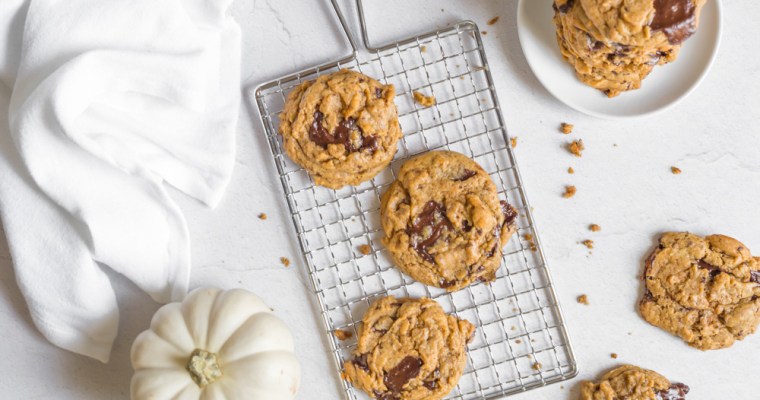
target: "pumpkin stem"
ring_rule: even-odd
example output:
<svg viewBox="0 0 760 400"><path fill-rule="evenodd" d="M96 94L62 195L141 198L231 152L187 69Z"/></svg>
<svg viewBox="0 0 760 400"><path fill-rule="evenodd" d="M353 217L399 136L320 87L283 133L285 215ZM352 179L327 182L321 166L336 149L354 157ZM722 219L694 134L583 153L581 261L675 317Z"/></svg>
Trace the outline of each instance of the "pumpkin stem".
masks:
<svg viewBox="0 0 760 400"><path fill-rule="evenodd" d="M222 376L222 371L216 354L200 349L195 349L191 355L186 368L194 382L201 388L203 388L217 380Z"/></svg>

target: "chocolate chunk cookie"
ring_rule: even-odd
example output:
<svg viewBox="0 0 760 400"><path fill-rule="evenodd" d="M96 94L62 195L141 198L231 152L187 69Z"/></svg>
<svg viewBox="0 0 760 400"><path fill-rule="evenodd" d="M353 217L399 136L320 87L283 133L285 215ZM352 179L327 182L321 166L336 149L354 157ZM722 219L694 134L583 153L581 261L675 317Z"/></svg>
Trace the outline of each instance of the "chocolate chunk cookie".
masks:
<svg viewBox="0 0 760 400"><path fill-rule="evenodd" d="M517 211L505 201L499 201L496 187L490 177L476 162L461 154L449 151L427 152L408 161L401 167L397 179L382 196L381 209L381 219L385 236L383 240L398 267L413 278L425 284L453 291L461 289L476 280L492 281L501 262L502 248L516 230Z"/></svg>
<svg viewBox="0 0 760 400"><path fill-rule="evenodd" d="M316 184L335 189L348 185L355 185L372 178L390 163L397 150L397 143L402 135L398 121L398 113L394 102L395 90L392 85L383 85L368 76L349 70L341 70L329 75L325 75L297 86L288 96L284 110L280 116L280 133L283 137L284 148L291 159L308 171Z"/></svg>
<svg viewBox="0 0 760 400"><path fill-rule="evenodd" d="M640 313L645 320L682 338L691 346L704 350L720 349L731 346L735 340L740 340L755 331L760 321L760 258L752 257L748 248L735 239L721 235L712 235L704 238L688 233L666 233L659 239L659 245L646 260L644 279L646 287L645 294L639 305Z"/></svg>
<svg viewBox="0 0 760 400"><path fill-rule="evenodd" d="M633 400L685 400L690 388L682 383L672 383L667 379L656 372L629 365L624 365L606 373L598 383L584 381L581 388L581 400L616 400L620 399Z"/></svg>
<svg viewBox="0 0 760 400"><path fill-rule="evenodd" d="M435 400L443 398L455 387L466 365L466 346L476 329L471 323L446 314L435 301L425 298L417 299L403 298L397 299L389 295L374 302L363 318L357 346L354 352L354 358L344 363L344 377L356 387L368 393L371 397L381 400Z"/></svg>
<svg viewBox="0 0 760 400"><path fill-rule="evenodd" d="M618 96L622 91L638 89L644 79L656 65L666 64L675 60L684 41L696 32L701 9L706 0L635 0L619 1L597 0L554 0L556 35L562 55L574 68L577 76L583 83L600 90L610 97Z"/></svg>

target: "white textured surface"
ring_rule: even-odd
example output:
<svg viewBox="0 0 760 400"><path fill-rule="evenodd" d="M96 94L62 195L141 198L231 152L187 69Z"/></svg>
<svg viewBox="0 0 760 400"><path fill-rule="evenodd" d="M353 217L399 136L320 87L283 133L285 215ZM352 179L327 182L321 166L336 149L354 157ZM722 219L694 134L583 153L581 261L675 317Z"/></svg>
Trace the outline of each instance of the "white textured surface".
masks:
<svg viewBox="0 0 760 400"><path fill-rule="evenodd" d="M701 234L718 232L732 235L760 254L758 199L760 195L760 131L760 57L757 42L760 30L753 20L760 14L760 5L749 2L724 2L725 31L718 60L703 85L675 109L653 118L620 123L586 117L558 103L539 85L525 62L516 37L514 0L467 1L416 1L409 4L395 0L387 11L371 5L373 31L378 40L396 38L466 18L480 23L500 99L511 134L518 137L517 156L581 368L580 378L510 398L515 399L576 399L580 379L593 377L618 363L629 362L657 370L692 387L689 400L757 399L754 371L760 352L760 335L752 336L726 350L704 353L686 346L677 339L645 323L635 313L642 262L660 231L687 230ZM305 276L294 233L257 115L246 103L239 124L239 152L233 181L221 205L212 212L175 193L188 217L193 243L193 286L243 287L260 294L293 329L304 373L301 399L338 399L339 393L325 341L316 332L320 327ZM48 343L34 330L15 282L5 242L0 239L0 326L4 337L0 344L0 397L12 399L127 399L130 379L129 348L135 335L147 327L152 314L159 306L134 287L114 276L122 310L120 334L109 365L59 350ZM235 3L234 12L243 28L244 87L249 87L283 74L345 53L324 1L303 0L287 2L248 0ZM587 148L581 159L570 156L561 146L572 138L583 138ZM568 137L557 132L557 125L564 121L576 124L575 133ZM576 184L579 193L571 200L560 197L565 184ZM589 237L596 242L592 255L578 242ZM588 293L591 306L578 305L575 296ZM282 255L294 261L287 270L278 263ZM588 223L600 223L602 232L588 232ZM485 26L485 22L495 15L502 17L495 26ZM678 165L684 174L672 176L669 166ZM256 217L261 211L270 216L265 222ZM573 176L565 172L569 165L577 171ZM610 352L617 352L621 358L612 361Z"/></svg>

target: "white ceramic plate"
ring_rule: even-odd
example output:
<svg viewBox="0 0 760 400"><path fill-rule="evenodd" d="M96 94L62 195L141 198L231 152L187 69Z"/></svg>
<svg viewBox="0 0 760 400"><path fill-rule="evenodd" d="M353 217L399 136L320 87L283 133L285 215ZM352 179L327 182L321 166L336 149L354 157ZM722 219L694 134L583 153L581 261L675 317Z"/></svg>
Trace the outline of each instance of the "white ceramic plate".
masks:
<svg viewBox="0 0 760 400"><path fill-rule="evenodd" d="M519 37L524 54L535 75L548 91L565 104L587 114L603 118L613 119L639 117L663 111L675 105L695 89L706 75L712 64L718 51L721 34L722 16L720 0L708 0L702 11L697 32L685 42L676 61L672 63L655 67L651 74L644 80L640 89L623 93L615 98L608 98L599 91L583 84L576 78L573 68L563 60L556 41L553 18L552 0L520 0L518 8L518 27Z"/></svg>

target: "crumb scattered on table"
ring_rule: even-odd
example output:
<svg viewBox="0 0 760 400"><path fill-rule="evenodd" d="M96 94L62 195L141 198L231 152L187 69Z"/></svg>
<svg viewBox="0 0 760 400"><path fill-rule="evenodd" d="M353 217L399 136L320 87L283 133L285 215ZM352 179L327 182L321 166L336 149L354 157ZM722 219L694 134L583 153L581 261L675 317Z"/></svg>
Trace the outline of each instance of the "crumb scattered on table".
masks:
<svg viewBox="0 0 760 400"><path fill-rule="evenodd" d="M575 172L575 170L571 167L570 166L567 170L568 173L570 174L574 174Z"/></svg>
<svg viewBox="0 0 760 400"><path fill-rule="evenodd" d="M359 246L359 250L361 254L366 255L372 254L371 253L372 251L371 246L367 245L368 244L364 244Z"/></svg>
<svg viewBox="0 0 760 400"><path fill-rule="evenodd" d="M517 329L516 326L512 326L511 329L513 331L515 331Z"/></svg>
<svg viewBox="0 0 760 400"><path fill-rule="evenodd" d="M280 261L285 267L289 267L290 265L290 260L286 257L280 257Z"/></svg>
<svg viewBox="0 0 760 400"><path fill-rule="evenodd" d="M564 134L568 134L572 133L574 126L574 125L562 122L560 126L560 131Z"/></svg>
<svg viewBox="0 0 760 400"><path fill-rule="evenodd" d="M337 338L342 341L346 340L352 337L353 333L349 331L337 329L333 332Z"/></svg>
<svg viewBox="0 0 760 400"><path fill-rule="evenodd" d="M589 305L589 303L587 295L583 294L583 295L578 296L577 301L578 303L586 305Z"/></svg>
<svg viewBox="0 0 760 400"><path fill-rule="evenodd" d="M616 359L618 358L618 354L616 353L611 353L611 358Z"/></svg>
<svg viewBox="0 0 760 400"><path fill-rule="evenodd" d="M416 102L424 107L430 107L437 103L435 97L431 96L427 96L418 91L414 91L413 94L414 99Z"/></svg>
<svg viewBox="0 0 760 400"><path fill-rule="evenodd" d="M515 342L517 344L521 344L522 342L522 340L520 339L516 339Z"/></svg>
<svg viewBox="0 0 760 400"><path fill-rule="evenodd" d="M589 226L589 230L594 231L592 232L597 232L601 230L601 227L597 224L592 224L590 225Z"/></svg>
<svg viewBox="0 0 760 400"><path fill-rule="evenodd" d="M583 245L590 249L592 249L594 248L594 244L593 240L587 239L582 242Z"/></svg>
<svg viewBox="0 0 760 400"><path fill-rule="evenodd" d="M267 214L263 213L260 213L258 216L259 219L262 220L266 220L267 218Z"/></svg>
<svg viewBox="0 0 760 400"><path fill-rule="evenodd" d="M583 143L582 139L580 139L567 144L567 148L571 153L577 157L582 157L582 151L586 149Z"/></svg>
<svg viewBox="0 0 760 400"><path fill-rule="evenodd" d="M682 173L682 170L679 168L675 166L671 166L671 171L672 173L677 175Z"/></svg>
<svg viewBox="0 0 760 400"><path fill-rule="evenodd" d="M486 35L489 33L486 31L482 31L481 33L482 35Z"/></svg>
<svg viewBox="0 0 760 400"><path fill-rule="evenodd" d="M537 371L541 369L542 368L542 364L540 362L536 362L532 365L532 369L536 370Z"/></svg>
<svg viewBox="0 0 760 400"><path fill-rule="evenodd" d="M499 16L495 16L486 23L490 26L495 24L499 21L500 17Z"/></svg>
<svg viewBox="0 0 760 400"><path fill-rule="evenodd" d="M420 47L420 51L423 53L425 53L427 49L428 48L424 45L423 45Z"/></svg>
<svg viewBox="0 0 760 400"><path fill-rule="evenodd" d="M564 198L569 198L573 197L576 193L577 190L575 186L571 185L567 185L569 186L565 186L565 191L563 195Z"/></svg>
<svg viewBox="0 0 760 400"><path fill-rule="evenodd" d="M517 144L517 137L512 137L510 140L510 144L512 148L516 148Z"/></svg>

